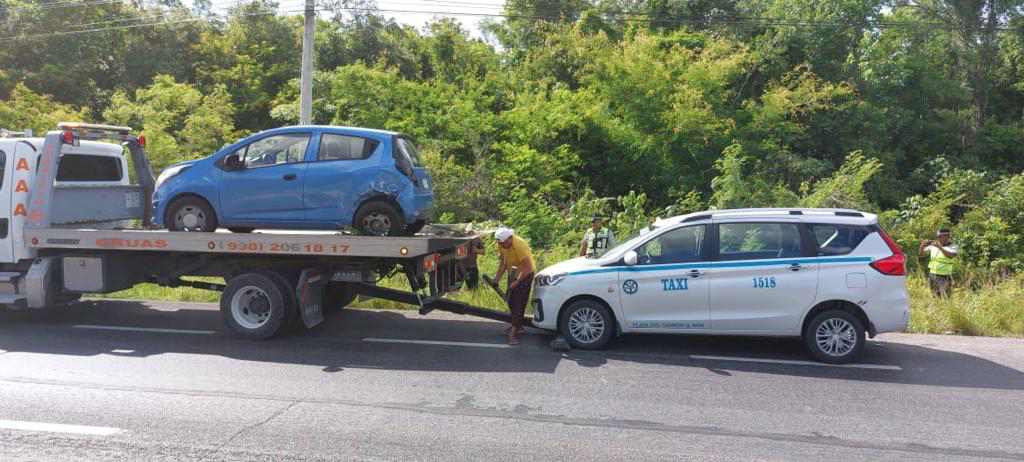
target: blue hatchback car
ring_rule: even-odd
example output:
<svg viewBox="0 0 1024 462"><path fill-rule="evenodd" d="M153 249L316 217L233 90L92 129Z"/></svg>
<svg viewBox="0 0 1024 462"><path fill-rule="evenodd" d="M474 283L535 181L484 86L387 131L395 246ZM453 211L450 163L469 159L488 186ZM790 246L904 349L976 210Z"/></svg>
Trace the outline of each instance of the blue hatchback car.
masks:
<svg viewBox="0 0 1024 462"><path fill-rule="evenodd" d="M416 147L410 139L398 133L371 129L329 126L293 126L268 130L252 135L222 149L207 158L171 165L158 176L153 199L155 222L173 231L212 231L222 226L234 232L249 232L256 228L305 229L337 229L350 226L367 235L408 235L419 231L428 220L433 200L430 175L420 164Z"/></svg>

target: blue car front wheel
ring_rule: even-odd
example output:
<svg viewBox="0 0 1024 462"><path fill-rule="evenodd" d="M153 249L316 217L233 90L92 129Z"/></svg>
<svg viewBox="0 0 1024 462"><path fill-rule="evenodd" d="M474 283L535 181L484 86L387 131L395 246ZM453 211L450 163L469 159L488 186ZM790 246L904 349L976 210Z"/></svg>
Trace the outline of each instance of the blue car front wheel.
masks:
<svg viewBox="0 0 1024 462"><path fill-rule="evenodd" d="M186 231L213 232L218 228L218 222L216 214L210 206L204 199L194 196L186 196L174 200L168 207L165 217L165 224L170 231Z"/></svg>

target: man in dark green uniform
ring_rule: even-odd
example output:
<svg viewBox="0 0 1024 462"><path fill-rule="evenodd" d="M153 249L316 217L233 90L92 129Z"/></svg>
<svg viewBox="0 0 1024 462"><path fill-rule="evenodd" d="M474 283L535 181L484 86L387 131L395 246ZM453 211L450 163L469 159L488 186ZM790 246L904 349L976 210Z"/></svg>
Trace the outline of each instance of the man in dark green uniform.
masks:
<svg viewBox="0 0 1024 462"><path fill-rule="evenodd" d="M592 224L591 228L587 230L581 243L579 256L585 256L589 258L598 258L601 256L616 244L614 235L611 230L603 226L603 219L599 216L595 215L592 219Z"/></svg>

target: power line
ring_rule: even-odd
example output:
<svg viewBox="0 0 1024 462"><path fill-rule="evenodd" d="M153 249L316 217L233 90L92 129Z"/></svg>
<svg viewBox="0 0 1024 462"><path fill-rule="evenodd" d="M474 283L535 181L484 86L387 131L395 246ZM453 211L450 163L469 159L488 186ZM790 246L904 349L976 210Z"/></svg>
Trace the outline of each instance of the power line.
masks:
<svg viewBox="0 0 1024 462"><path fill-rule="evenodd" d="M70 24L64 25L61 27L75 29L100 25L109 25L121 23L142 22L151 21L155 19L166 18L175 14L187 14L190 10L186 8L177 8L173 9L163 10L156 14L121 18L108 18L103 20L86 23ZM221 6L226 4L241 5L241 2L234 0L220 0L211 3L211 9L215 6ZM145 9L138 9L139 12L145 12Z"/></svg>
<svg viewBox="0 0 1024 462"><path fill-rule="evenodd" d="M198 17L169 21L152 22L109 27L47 33L17 36L2 37L0 40L7 40L37 38L77 35L88 33L101 32L167 25L172 25L202 21L206 21L208 18ZM258 16L275 15L279 13L294 13L306 11L304 9L297 10L275 11L267 11L248 13L243 13L232 16L234 17L251 17ZM326 10L320 9L315 11L324 11Z"/></svg>
<svg viewBox="0 0 1024 462"><path fill-rule="evenodd" d="M124 0L87 0L83 1L77 0L63 1L20 7L10 7L0 8L0 12L36 11L40 10L59 9L80 7L93 6L97 6L109 4L122 3Z"/></svg>
<svg viewBox="0 0 1024 462"><path fill-rule="evenodd" d="M811 28L834 27L883 28L906 27L951 27L942 23L912 21L866 21L860 24L832 21L805 21L766 17L748 17L736 16L717 18L673 18L661 19L645 14L614 14L610 18L623 22L665 24L730 24L769 27L796 27ZM480 17L545 21L562 21L562 17L462 11L424 10L390 8L386 9L376 8L344 7L329 8L318 8L316 11L340 11L378 13L428 14L448 16ZM193 22L206 20L203 16L178 20L149 22L119 26L56 32L23 36L3 37L4 40L19 38L36 38L118 30ZM282 14L304 12L305 8L293 10L271 10L255 13L234 14L232 17ZM113 24L130 21L130 19L96 22L88 25ZM116 3L111 0L101 0L93 4L108 3ZM999 31L1010 30L1005 27L998 27ZM72 25L67 27L84 27Z"/></svg>

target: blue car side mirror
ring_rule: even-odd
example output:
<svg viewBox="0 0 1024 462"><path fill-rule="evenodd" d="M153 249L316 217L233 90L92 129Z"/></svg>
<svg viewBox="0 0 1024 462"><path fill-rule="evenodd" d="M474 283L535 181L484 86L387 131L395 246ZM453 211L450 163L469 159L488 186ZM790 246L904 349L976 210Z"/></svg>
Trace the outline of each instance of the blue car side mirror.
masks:
<svg viewBox="0 0 1024 462"><path fill-rule="evenodd" d="M224 166L229 170L239 170L245 167L238 154L231 154L224 159Z"/></svg>

